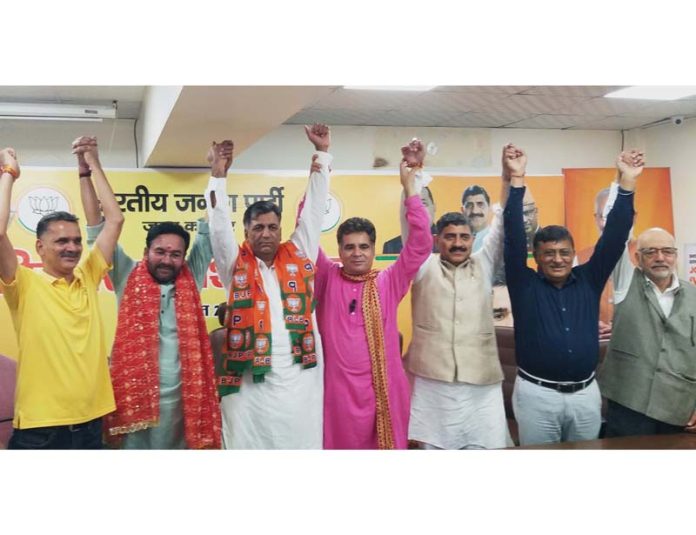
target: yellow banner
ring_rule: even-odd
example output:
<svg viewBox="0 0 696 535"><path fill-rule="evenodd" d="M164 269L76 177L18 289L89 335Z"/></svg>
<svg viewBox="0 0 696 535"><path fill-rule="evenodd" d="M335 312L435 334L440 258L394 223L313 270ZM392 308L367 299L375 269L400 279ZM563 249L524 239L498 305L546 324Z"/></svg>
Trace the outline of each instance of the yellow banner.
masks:
<svg viewBox="0 0 696 535"><path fill-rule="evenodd" d="M153 222L172 220L180 223L195 235L196 221L205 215L205 203L203 195L209 176L207 172L140 170L107 171L107 174L127 219L119 243L132 258L140 259L144 252L146 231ZM364 175L333 175L326 210L321 243L329 256L337 257L336 228L344 219L354 216L367 217L377 228L377 253L376 268L385 269L397 256L380 254L384 242L400 234L399 219L401 187L397 174L370 174ZM23 169L22 178L15 183L12 204L13 214L8 233L21 263L39 270L42 265L35 248L35 225L43 214L56 210L64 210L77 214L85 225L79 194L79 182L75 170L29 169ZM243 240L242 216L247 205L264 198L276 202L283 210L282 231L285 238L289 237L294 227L296 210L307 184L307 175L299 172L237 173L231 171L228 181L228 190L237 240ZM436 175L430 186L436 206L436 219L448 211L458 211L461 206L461 194L468 185L478 184L488 190L492 204L499 200L500 181L499 177L461 177ZM562 177L529 178L538 205L541 221L545 224L564 222ZM215 314L217 305L227 299L212 262L201 296L209 330L219 327ZM6 304L0 304L0 353L16 359L18 350L9 312ZM115 330L116 310L115 296L109 281L105 281L100 290L100 305L108 338L112 341ZM399 325L406 345L410 339L410 299L407 295L399 311Z"/></svg>

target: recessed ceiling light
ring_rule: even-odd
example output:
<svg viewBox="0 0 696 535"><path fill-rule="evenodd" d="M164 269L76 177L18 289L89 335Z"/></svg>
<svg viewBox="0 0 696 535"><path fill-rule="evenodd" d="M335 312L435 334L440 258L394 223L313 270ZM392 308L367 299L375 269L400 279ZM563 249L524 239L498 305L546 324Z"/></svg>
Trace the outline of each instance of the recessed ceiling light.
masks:
<svg viewBox="0 0 696 535"><path fill-rule="evenodd" d="M404 91L423 92L431 90L438 86L378 86L374 85L370 86L354 85L345 85L343 89L360 90L390 91Z"/></svg>
<svg viewBox="0 0 696 535"><path fill-rule="evenodd" d="M607 98L639 99L654 100L677 100L689 96L696 95L696 86L632 86L603 95Z"/></svg>

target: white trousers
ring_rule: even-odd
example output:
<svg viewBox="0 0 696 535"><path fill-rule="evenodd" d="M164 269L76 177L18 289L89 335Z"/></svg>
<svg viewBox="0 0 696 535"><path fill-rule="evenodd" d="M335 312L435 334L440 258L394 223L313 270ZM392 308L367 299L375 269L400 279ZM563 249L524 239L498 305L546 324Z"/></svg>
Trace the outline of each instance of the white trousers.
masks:
<svg viewBox="0 0 696 535"><path fill-rule="evenodd" d="M520 446L535 444L585 440L592 440L598 438L601 424L601 397L596 379L585 389L572 393L561 393L525 380L518 376L515 382L512 398L514 414L518 423Z"/></svg>

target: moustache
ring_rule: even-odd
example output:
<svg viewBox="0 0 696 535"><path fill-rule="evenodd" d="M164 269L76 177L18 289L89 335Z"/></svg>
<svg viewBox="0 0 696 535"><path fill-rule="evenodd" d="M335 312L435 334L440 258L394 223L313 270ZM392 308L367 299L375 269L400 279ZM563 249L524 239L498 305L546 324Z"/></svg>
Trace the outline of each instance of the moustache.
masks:
<svg viewBox="0 0 696 535"><path fill-rule="evenodd" d="M455 247L457 246L450 248L449 251L450 253L459 252L465 253L467 250L466 248L460 247Z"/></svg>
<svg viewBox="0 0 696 535"><path fill-rule="evenodd" d="M60 256L62 258L79 258L80 255L77 253L67 252L65 253L61 253Z"/></svg>
<svg viewBox="0 0 696 535"><path fill-rule="evenodd" d="M471 218L480 217L484 217L483 214L476 213L472 213L469 217Z"/></svg>

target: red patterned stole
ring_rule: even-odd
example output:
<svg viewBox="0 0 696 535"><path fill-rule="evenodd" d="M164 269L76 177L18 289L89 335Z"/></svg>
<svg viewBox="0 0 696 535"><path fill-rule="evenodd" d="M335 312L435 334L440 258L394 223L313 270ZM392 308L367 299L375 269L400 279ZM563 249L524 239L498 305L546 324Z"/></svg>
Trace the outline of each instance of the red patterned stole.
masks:
<svg viewBox="0 0 696 535"><path fill-rule="evenodd" d="M105 417L107 441L118 443L124 434L156 426L159 422L159 334L160 286L149 273L145 258L138 263L129 276L119 308L118 320L111 360L111 375L117 410ZM175 308L180 362L185 440L189 449L221 448L221 418L215 387L213 356L202 311L199 291L188 267L185 263L175 281Z"/></svg>
<svg viewBox="0 0 696 535"><path fill-rule="evenodd" d="M264 374L271 370L272 338L271 314L268 299L256 258L249 244L245 241L241 246L235 265L226 318L227 333L224 348L220 359L216 361L216 373L218 377L218 392L220 396L238 392L241 386L244 371L250 368L254 383L264 382ZM311 315L314 309L313 284L315 268L313 263L292 241L280 244L273 264L280 286L285 326L289 332L294 362L302 365L304 369L314 367L317 363L312 319Z"/></svg>

